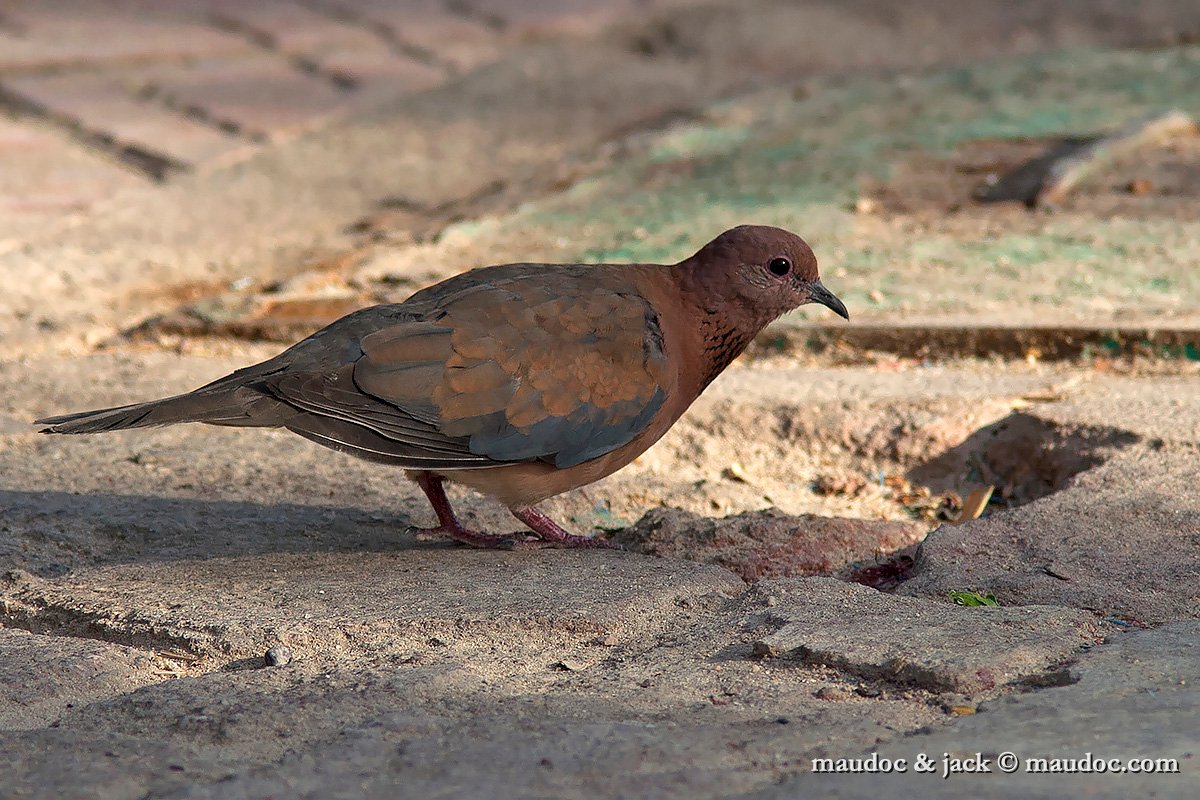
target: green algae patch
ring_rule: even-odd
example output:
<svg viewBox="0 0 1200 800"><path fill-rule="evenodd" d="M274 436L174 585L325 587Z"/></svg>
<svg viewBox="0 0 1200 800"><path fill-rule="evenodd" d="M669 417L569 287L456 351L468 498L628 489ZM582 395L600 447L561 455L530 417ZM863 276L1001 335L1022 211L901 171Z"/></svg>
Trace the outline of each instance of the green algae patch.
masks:
<svg viewBox="0 0 1200 800"><path fill-rule="evenodd" d="M1157 51L1077 50L918 74L812 80L802 94L785 87L710 106L702 117L631 137L619 160L569 189L460 235L501 252L523 250L548 259L675 262L725 228L746 222L783 226L803 234L817 250L826 283L847 302L856 321L949 314L1020 323L1194 316L1200 288L1200 196L1171 199L1185 209L1157 219L1152 212L1135 217L1067 208L1054 215L974 202L967 192L951 210L917 212L863 211L861 201L879 181L903 196L904 166L914 159L949 159L964 142L1086 135L1108 130L1141 115L1174 107L1200 117L1200 46Z"/></svg>

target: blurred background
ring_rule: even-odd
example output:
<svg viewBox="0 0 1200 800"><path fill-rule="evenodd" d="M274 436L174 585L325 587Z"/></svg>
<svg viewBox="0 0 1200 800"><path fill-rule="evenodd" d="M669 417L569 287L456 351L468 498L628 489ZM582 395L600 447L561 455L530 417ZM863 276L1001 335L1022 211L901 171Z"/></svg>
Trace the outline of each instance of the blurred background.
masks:
<svg viewBox="0 0 1200 800"><path fill-rule="evenodd" d="M925 327L1183 327L1197 322L1197 199L1200 144L1190 117L1200 106L1200 6L1190 0L1014 2L984 0L687 2L682 0L302 0L0 0L0 274L5 282L4 346L84 350L130 335L176 346L178 337L210 336L289 341L357 305L406 295L424 283L471 266L507 260L678 260L726 226L747 221L784 225L809 238L821 258L827 280L851 305L855 323L919 326L903 335L862 329L820 346L963 352L954 335L929 336ZM1006 353L1082 348L1076 337L993 335L989 345ZM1068 170L1066 191L1037 195L1054 170Z"/></svg>

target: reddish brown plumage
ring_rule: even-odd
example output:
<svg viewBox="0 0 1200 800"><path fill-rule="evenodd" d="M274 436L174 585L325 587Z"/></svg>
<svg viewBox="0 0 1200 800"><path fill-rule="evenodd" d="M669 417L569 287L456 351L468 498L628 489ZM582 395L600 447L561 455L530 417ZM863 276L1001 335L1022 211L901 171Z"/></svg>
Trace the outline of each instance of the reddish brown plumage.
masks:
<svg viewBox="0 0 1200 800"><path fill-rule="evenodd" d="M39 420L50 433L83 433L193 421L224 425L284 427L324 445L363 457L408 468L431 499L444 532L475 545L494 544L495 538L462 529L440 490L440 478L450 478L496 497L545 540L584 545L530 507L542 499L595 481L626 465L660 438L706 387L773 318L806 302L819 302L845 316L845 307L819 283L816 258L801 238L776 228L743 226L726 232L677 265L506 265L467 272L419 292L402 304L378 306L346 316L269 361L240 371L188 394L149 403Z"/></svg>

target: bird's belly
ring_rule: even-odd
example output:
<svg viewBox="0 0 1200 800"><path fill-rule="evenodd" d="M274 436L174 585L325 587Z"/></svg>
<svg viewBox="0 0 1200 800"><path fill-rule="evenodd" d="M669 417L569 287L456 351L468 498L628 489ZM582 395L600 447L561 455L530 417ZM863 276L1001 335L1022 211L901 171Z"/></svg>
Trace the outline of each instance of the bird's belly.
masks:
<svg viewBox="0 0 1200 800"><path fill-rule="evenodd" d="M599 480L615 472L630 463L657 441L660 434L651 437L647 435L640 436L624 446L600 457L563 469L544 462L527 462L482 469L436 471L449 480L470 487L495 498L511 509L528 507L545 499Z"/></svg>

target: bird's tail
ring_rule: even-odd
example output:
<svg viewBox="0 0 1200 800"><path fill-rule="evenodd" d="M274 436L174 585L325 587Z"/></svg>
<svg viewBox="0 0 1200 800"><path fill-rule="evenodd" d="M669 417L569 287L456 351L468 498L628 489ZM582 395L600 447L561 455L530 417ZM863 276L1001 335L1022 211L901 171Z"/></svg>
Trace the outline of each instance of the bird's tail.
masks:
<svg viewBox="0 0 1200 800"><path fill-rule="evenodd" d="M65 434L86 434L136 428L162 426L187 422L200 422L217 425L238 426L259 426L265 423L256 419L254 412L261 404L275 402L264 395L242 389L230 391L210 392L199 391L138 404L80 412L37 419L34 424L43 425L42 433Z"/></svg>

